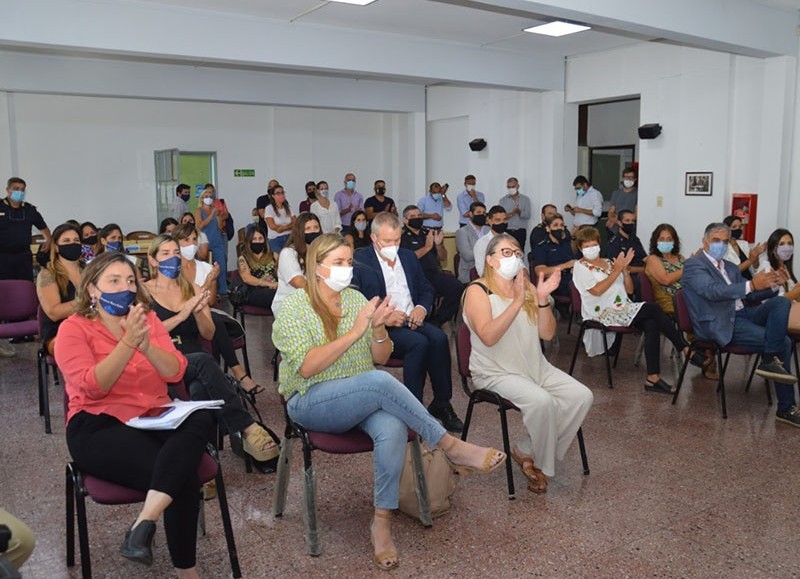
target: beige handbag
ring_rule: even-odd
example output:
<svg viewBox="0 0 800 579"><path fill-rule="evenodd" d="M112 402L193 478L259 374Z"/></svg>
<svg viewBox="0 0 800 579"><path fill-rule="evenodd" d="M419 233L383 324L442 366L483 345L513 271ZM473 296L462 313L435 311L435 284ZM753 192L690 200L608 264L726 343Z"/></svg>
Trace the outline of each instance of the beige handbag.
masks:
<svg viewBox="0 0 800 579"><path fill-rule="evenodd" d="M422 461L432 519L447 514L450 508L450 498L456 489L456 479L447 461L443 450L422 445ZM408 443L406 451L403 470L400 478L399 493L399 510L412 517L419 518L419 511L411 452L411 443Z"/></svg>

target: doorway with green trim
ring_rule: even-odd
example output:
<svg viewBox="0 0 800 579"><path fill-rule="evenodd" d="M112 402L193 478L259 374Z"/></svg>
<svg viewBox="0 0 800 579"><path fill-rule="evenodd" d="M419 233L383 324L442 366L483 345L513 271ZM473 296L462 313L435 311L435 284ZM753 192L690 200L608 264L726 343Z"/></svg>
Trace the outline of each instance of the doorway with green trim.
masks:
<svg viewBox="0 0 800 579"><path fill-rule="evenodd" d="M194 211L197 206L199 197L207 183L216 184L216 152L195 152L179 151L179 169L180 181L189 185L191 189L192 194L187 204L190 211Z"/></svg>

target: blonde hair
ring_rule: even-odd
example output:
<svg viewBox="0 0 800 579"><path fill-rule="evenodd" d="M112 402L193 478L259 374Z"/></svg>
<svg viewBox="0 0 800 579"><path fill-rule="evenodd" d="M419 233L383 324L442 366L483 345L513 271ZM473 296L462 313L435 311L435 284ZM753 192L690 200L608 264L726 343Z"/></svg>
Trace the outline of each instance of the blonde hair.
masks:
<svg viewBox="0 0 800 579"><path fill-rule="evenodd" d="M529 285L526 289L522 308L526 313L530 322L535 325L538 314L538 299L536 294ZM519 243L514 237L507 233L503 233L495 236L489 243L487 247L486 256L492 255L497 247L502 241L506 241L512 244L521 251ZM484 267L483 279L487 288L493 293L497 293L497 286L494 269L486 264Z"/></svg>
<svg viewBox="0 0 800 579"><path fill-rule="evenodd" d="M91 319L97 316L96 309L88 291L88 286L92 284L96 285L100 277L109 266L117 262L126 264L133 274L136 286L136 296L133 305L143 304L145 310L149 310L149 301L138 279L136 269L125 254L118 252L105 252L91 261L84 271L76 294L77 304L75 311L78 315Z"/></svg>
<svg viewBox="0 0 800 579"><path fill-rule="evenodd" d="M325 302L320 291L320 280L316 273L318 265L328 254L342 246L350 247L341 235L333 234L322 234L307 247L306 272L306 283L305 290L309 297L313 309L321 319L326 337L330 343L337 338L340 318L330 311Z"/></svg>
<svg viewBox="0 0 800 579"><path fill-rule="evenodd" d="M173 243L180 247L178 241L168 234L161 234L152 240L147 255L155 260L159 249L166 243ZM181 275L176 278L181 290L181 296L184 301L191 299L195 294L193 285L185 276ZM153 280L157 279L159 275L158 268L151 268L150 276Z"/></svg>

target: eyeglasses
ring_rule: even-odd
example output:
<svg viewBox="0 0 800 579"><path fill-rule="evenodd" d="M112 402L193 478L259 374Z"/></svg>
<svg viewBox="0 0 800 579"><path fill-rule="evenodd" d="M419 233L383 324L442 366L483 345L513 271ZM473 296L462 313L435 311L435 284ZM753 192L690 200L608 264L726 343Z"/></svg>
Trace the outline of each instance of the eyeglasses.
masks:
<svg viewBox="0 0 800 579"><path fill-rule="evenodd" d="M519 250L515 250L510 248L502 248L494 252L495 253L500 252L501 256L506 258L514 256L518 258L523 258L523 252Z"/></svg>

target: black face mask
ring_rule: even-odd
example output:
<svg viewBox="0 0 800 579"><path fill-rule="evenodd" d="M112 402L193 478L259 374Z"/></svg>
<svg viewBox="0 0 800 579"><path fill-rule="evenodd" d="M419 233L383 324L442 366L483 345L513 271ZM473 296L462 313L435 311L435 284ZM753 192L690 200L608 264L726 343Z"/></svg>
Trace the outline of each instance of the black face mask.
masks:
<svg viewBox="0 0 800 579"><path fill-rule="evenodd" d="M634 234L636 230L636 224L634 223L630 223L628 224L621 224L621 227L625 234L630 236Z"/></svg>
<svg viewBox="0 0 800 579"><path fill-rule="evenodd" d="M561 229L551 229L550 233L556 240L561 241L565 239L566 237L565 230Z"/></svg>
<svg viewBox="0 0 800 579"><path fill-rule="evenodd" d="M66 260L72 262L77 261L80 257L82 248L80 243L72 243L68 244L60 244L57 246L59 255Z"/></svg>
<svg viewBox="0 0 800 579"><path fill-rule="evenodd" d="M422 227L423 223L423 219L422 217L418 217L416 218L412 218L408 219L408 227L412 229L419 229Z"/></svg>
<svg viewBox="0 0 800 579"><path fill-rule="evenodd" d="M493 231L496 233L501 234L506 232L508 227L508 223L501 223L499 224L495 224L491 226Z"/></svg>
<svg viewBox="0 0 800 579"><path fill-rule="evenodd" d="M307 191L307 197L310 198L315 199L316 197L316 193L314 190L311 190Z"/></svg>
<svg viewBox="0 0 800 579"><path fill-rule="evenodd" d="M743 230L739 229L737 230L731 230L731 238L735 240L741 239Z"/></svg>
<svg viewBox="0 0 800 579"><path fill-rule="evenodd" d="M471 219L472 223L479 227L485 226L486 222L486 214L479 214L477 215L473 215Z"/></svg>
<svg viewBox="0 0 800 579"><path fill-rule="evenodd" d="M97 244L98 240L98 236L96 234L85 238L84 239L82 243L86 245L92 246Z"/></svg>
<svg viewBox="0 0 800 579"><path fill-rule="evenodd" d="M386 188L384 187L380 187L375 189L375 194L379 196L381 196L385 195L386 191Z"/></svg>
<svg viewBox="0 0 800 579"><path fill-rule="evenodd" d="M181 199L185 202L188 202L190 198L190 194L188 193L180 195Z"/></svg>
<svg viewBox="0 0 800 579"><path fill-rule="evenodd" d="M315 232L311 233L306 233L304 234L304 238L306 245L310 245L314 240L318 238L321 234L320 232Z"/></svg>
<svg viewBox="0 0 800 579"><path fill-rule="evenodd" d="M255 242L251 242L250 245L250 250L255 254L259 254L264 252L266 248L266 244L262 242L260 243Z"/></svg>

